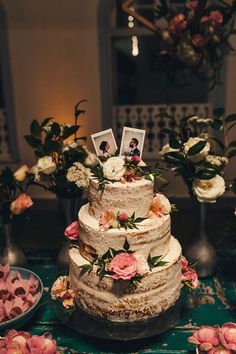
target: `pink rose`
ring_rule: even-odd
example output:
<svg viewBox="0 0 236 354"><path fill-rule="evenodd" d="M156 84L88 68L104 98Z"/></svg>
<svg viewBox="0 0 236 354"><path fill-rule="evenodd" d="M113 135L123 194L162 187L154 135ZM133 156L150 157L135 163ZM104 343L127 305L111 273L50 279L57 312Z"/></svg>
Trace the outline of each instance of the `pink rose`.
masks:
<svg viewBox="0 0 236 354"><path fill-rule="evenodd" d="M33 205L32 199L27 195L25 193L21 193L16 200L12 202L10 206L10 210L13 215L17 215L21 214L27 209Z"/></svg>
<svg viewBox="0 0 236 354"><path fill-rule="evenodd" d="M118 253L112 260L109 266L109 271L113 272L114 273L112 276L113 279L117 279L130 280L133 276L137 274L138 265L138 261L137 260L132 254L128 253Z"/></svg>
<svg viewBox="0 0 236 354"><path fill-rule="evenodd" d="M226 349L231 350L236 352L236 324L231 322L227 322L229 323L225 323L219 330L219 339L221 343Z"/></svg>
<svg viewBox="0 0 236 354"><path fill-rule="evenodd" d="M171 19L169 23L169 28L170 32L177 32L182 30L186 28L187 24L186 18L184 14L183 13L179 13L181 14L178 14Z"/></svg>
<svg viewBox="0 0 236 354"><path fill-rule="evenodd" d="M196 9L198 5L198 1L192 0L191 0L189 4L187 5L189 9L190 8L191 10L195 10Z"/></svg>
<svg viewBox="0 0 236 354"><path fill-rule="evenodd" d="M137 273L142 276L148 273L150 270L149 266L146 259L143 255L139 254L134 254L134 256L136 259L138 263L137 269Z"/></svg>
<svg viewBox="0 0 236 354"><path fill-rule="evenodd" d="M123 212L119 213L119 214L118 218L121 223L127 223L128 221L128 216L126 212Z"/></svg>
<svg viewBox="0 0 236 354"><path fill-rule="evenodd" d="M75 221L71 223L65 230L64 235L70 240L74 241L78 240L79 234L79 225L78 221Z"/></svg>
<svg viewBox="0 0 236 354"><path fill-rule="evenodd" d="M140 156L136 155L135 155L131 157L131 162L136 165L138 165L141 160Z"/></svg>
<svg viewBox="0 0 236 354"><path fill-rule="evenodd" d="M219 340L217 335L218 333L218 327L202 326L201 326L199 330L195 331L194 330L193 336L192 336L188 338L188 342L198 345L200 350L203 351L208 351L219 345Z"/></svg>
<svg viewBox="0 0 236 354"><path fill-rule="evenodd" d="M201 34L197 34L193 36L192 39L192 43L193 43L195 47L200 48L204 46L205 46L206 42L207 44L207 39Z"/></svg>
<svg viewBox="0 0 236 354"><path fill-rule="evenodd" d="M210 19L213 26L216 25L218 25L222 24L223 20L223 16L221 12L217 10L213 11L211 11L209 18Z"/></svg>
<svg viewBox="0 0 236 354"><path fill-rule="evenodd" d="M195 270L191 268L188 269L190 270L186 270L188 271L183 272L182 277L182 282L184 282L185 284L185 282L189 284L190 286L191 287L195 289L198 287L198 278L197 274Z"/></svg>

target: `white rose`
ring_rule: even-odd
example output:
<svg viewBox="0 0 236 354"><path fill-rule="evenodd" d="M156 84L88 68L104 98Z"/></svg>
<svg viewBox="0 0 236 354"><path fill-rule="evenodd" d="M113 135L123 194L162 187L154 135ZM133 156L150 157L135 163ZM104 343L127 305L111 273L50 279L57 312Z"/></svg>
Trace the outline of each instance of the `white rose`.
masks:
<svg viewBox="0 0 236 354"><path fill-rule="evenodd" d="M48 175L52 174L56 169L56 165L53 161L51 156L45 156L39 159L37 164L38 168L38 172L41 173Z"/></svg>
<svg viewBox="0 0 236 354"><path fill-rule="evenodd" d="M104 177L108 179L109 180L119 181L121 177L122 177L126 170L125 166L124 165L124 159L121 157L111 157L104 163L103 168Z"/></svg>
<svg viewBox="0 0 236 354"><path fill-rule="evenodd" d="M217 198L221 196L225 191L225 183L224 178L219 175L217 175L211 179L208 180L196 179L193 182L193 192L196 196L199 202L210 203L215 203Z"/></svg>
<svg viewBox="0 0 236 354"><path fill-rule="evenodd" d="M206 162L207 162L213 165L220 166L226 166L224 165L228 164L228 158L223 156L213 155L209 155L205 157Z"/></svg>
<svg viewBox="0 0 236 354"><path fill-rule="evenodd" d="M29 173L33 174L34 176L34 181L36 182L40 182L40 177L38 169L38 165L34 165L34 167L33 165L29 171Z"/></svg>
<svg viewBox="0 0 236 354"><path fill-rule="evenodd" d="M19 182L24 182L27 176L27 174L29 171L29 169L27 165L22 165L20 168L15 171L14 176L15 180Z"/></svg>
<svg viewBox="0 0 236 354"><path fill-rule="evenodd" d="M201 141L205 141L206 140L201 138L195 137L190 137L186 143L184 145L184 151L186 155L188 155L188 156L189 160L193 162L194 163L200 162L208 153L210 149L210 145L209 142L207 142L204 148L198 153L194 155L189 155L188 154L189 149Z"/></svg>
<svg viewBox="0 0 236 354"><path fill-rule="evenodd" d="M91 168L99 164L99 160L97 156L93 153L88 151L88 154L84 162L84 165Z"/></svg>
<svg viewBox="0 0 236 354"><path fill-rule="evenodd" d="M136 253L137 254L133 254L137 261L138 262L137 273L142 276L143 275L147 274L150 270L149 266L146 259L143 255Z"/></svg>
<svg viewBox="0 0 236 354"><path fill-rule="evenodd" d="M175 149L170 147L169 143L168 143L163 146L161 151L159 151L159 154L163 155L167 153L179 151L179 149Z"/></svg>

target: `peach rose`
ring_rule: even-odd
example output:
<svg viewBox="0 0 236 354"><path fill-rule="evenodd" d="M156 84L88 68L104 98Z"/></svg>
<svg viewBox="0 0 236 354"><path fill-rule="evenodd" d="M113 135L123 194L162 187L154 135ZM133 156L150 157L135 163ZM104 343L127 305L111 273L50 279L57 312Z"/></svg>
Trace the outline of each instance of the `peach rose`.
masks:
<svg viewBox="0 0 236 354"><path fill-rule="evenodd" d="M138 262L134 255L127 253L123 252L125 253L120 253L115 256L112 260L109 266L109 271L113 273L112 278L114 279L118 279L129 280L134 276L137 274L138 266Z"/></svg>
<svg viewBox="0 0 236 354"><path fill-rule="evenodd" d="M218 327L205 326L201 326L199 330L195 331L194 330L193 336L192 336L188 338L188 342L198 345L200 350L209 352L208 351L219 345L218 332Z"/></svg>
<svg viewBox="0 0 236 354"><path fill-rule="evenodd" d="M14 176L15 180L19 182L24 182L27 176L27 174L29 171L29 167L26 165L22 165L20 168L15 171Z"/></svg>
<svg viewBox="0 0 236 354"><path fill-rule="evenodd" d="M13 215L19 215L21 214L27 209L33 205L32 199L27 194L23 193L21 193L16 200L12 202L10 206L10 210Z"/></svg>
<svg viewBox="0 0 236 354"><path fill-rule="evenodd" d="M79 225L78 221L75 221L71 223L65 230L64 235L65 235L67 239L74 241L78 240L79 234Z"/></svg>
<svg viewBox="0 0 236 354"><path fill-rule="evenodd" d="M75 295L73 290L71 289L69 289L69 284L68 277L66 276L60 276L54 283L51 290L51 296L53 300L57 300L61 301L64 307L68 309L69 308L74 307L74 299Z"/></svg>
<svg viewBox="0 0 236 354"><path fill-rule="evenodd" d="M193 36L192 39L192 43L193 43L195 47L200 48L204 46L205 46L206 42L207 44L207 39L201 34L197 34Z"/></svg>
<svg viewBox="0 0 236 354"><path fill-rule="evenodd" d="M171 204L170 204L168 199L162 194L161 193L157 193L153 199L151 206L150 213L151 216L154 215L161 217L170 213L171 211Z"/></svg>
<svg viewBox="0 0 236 354"><path fill-rule="evenodd" d="M41 336L34 335L30 338L27 340L27 344L29 347L31 352L34 353L52 354L56 354L57 347L55 341L50 338L52 337L47 334L45 334Z"/></svg>
<svg viewBox="0 0 236 354"><path fill-rule="evenodd" d="M221 343L226 349L231 350L234 352L236 352L236 324L231 322L227 322L229 323L225 323L219 330L219 339Z"/></svg>
<svg viewBox="0 0 236 354"><path fill-rule="evenodd" d="M119 226L118 225L115 214L114 213L112 210L106 210L106 211L101 213L100 219L99 221L100 231L106 231L113 227L115 228Z"/></svg>

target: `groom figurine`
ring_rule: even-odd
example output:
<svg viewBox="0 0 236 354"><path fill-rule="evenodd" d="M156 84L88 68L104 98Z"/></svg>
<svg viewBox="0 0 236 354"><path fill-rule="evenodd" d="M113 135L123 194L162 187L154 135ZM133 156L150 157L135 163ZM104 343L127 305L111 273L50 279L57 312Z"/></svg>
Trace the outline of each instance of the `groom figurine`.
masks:
<svg viewBox="0 0 236 354"><path fill-rule="evenodd" d="M138 139L134 138L132 138L130 143L129 145L130 149L131 147L130 156L136 156L134 155L140 156L140 151L137 147L139 142Z"/></svg>

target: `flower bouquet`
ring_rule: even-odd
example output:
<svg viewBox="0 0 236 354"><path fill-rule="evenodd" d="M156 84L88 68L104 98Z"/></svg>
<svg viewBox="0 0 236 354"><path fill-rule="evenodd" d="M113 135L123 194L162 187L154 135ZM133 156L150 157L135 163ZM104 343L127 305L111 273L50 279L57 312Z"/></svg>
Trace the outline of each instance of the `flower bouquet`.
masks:
<svg viewBox="0 0 236 354"><path fill-rule="evenodd" d="M88 187L88 182L90 174L90 168L96 165L98 162L96 155L88 151L87 147L78 142L82 140L86 140L86 137L79 137L77 136L80 125L77 124L79 115L85 111L78 108L84 100L78 103L75 107L75 121L74 125L63 124L59 124L51 118L47 118L40 123L36 120L31 121L30 134L25 135L26 142L34 149L35 155L37 159L37 164L31 168L30 172L33 176L33 184L41 187L54 193L58 196L64 198L72 198L81 197L81 192Z"/></svg>
<svg viewBox="0 0 236 354"><path fill-rule="evenodd" d="M26 192L28 188L31 183L31 179L29 173L29 169L26 165L22 165L17 171L13 172L10 167L6 167L1 171L0 178L0 227L2 230L4 243L0 263L8 263L12 265L23 265L27 262L25 256L23 253L14 243L11 238L11 226L15 218L18 217L25 212L29 208L34 204L31 198Z"/></svg>
<svg viewBox="0 0 236 354"><path fill-rule="evenodd" d="M163 160L172 171L177 175L181 176L188 189L190 195L194 200L196 205L200 206L199 215L199 228L198 243L192 245L187 252L188 257L191 261L200 258L196 268L201 276L206 276L212 274L216 264L216 256L215 251L212 246L208 243L206 235L206 206L210 203L215 203L217 198L221 196L225 191L226 187L224 176L224 169L232 157L236 155L236 141L229 141L229 132L236 123L236 115L232 114L226 117L223 109L218 109L213 112L213 118L200 118L196 116L186 117L178 120L174 117L167 114L163 113L163 117L172 120L174 126L173 130L163 129L163 133L168 134L168 142L163 147L160 153ZM204 257L205 253L209 257ZM202 273L200 270L202 264Z"/></svg>

